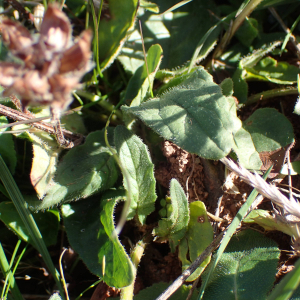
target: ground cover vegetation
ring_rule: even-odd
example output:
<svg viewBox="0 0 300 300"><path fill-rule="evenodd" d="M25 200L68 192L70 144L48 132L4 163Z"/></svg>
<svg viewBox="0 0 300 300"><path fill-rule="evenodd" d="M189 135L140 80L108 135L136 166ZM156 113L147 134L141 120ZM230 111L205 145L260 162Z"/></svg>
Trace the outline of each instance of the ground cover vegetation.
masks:
<svg viewBox="0 0 300 300"><path fill-rule="evenodd" d="M35 298L68 299L88 298L102 300L109 298L124 299L300 299L299 274L300 229L299 180L300 162L298 137L300 133L299 74L300 45L299 40L300 1L276 0L217 1L133 0L68 0L60 2L40 2L10 0L1 2L0 84L2 92L0 100L0 220L0 266L2 273L1 297L18 300Z"/></svg>

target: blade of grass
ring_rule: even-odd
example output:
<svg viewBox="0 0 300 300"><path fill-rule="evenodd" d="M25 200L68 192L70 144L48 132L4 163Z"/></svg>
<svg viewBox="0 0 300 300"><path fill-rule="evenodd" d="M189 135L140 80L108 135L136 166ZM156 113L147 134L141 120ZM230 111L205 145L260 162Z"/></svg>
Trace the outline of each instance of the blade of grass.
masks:
<svg viewBox="0 0 300 300"><path fill-rule="evenodd" d="M3 195L9 199L10 199L10 198L5 188L1 183L0 185L0 191Z"/></svg>
<svg viewBox="0 0 300 300"><path fill-rule="evenodd" d="M223 23L230 20L235 17L236 12L232 12L232 13L222 19L216 24L209 29L206 34L202 37L197 46L195 50L192 58L189 65L188 72L189 74L193 67L198 56L204 44L207 39L212 33L215 30Z"/></svg>
<svg viewBox="0 0 300 300"><path fill-rule="evenodd" d="M29 209L28 205L25 201L12 176L4 161L0 155L0 178L17 210L31 238L36 246L38 250L41 254L46 265L53 276L61 295L62 299L65 300L64 291L60 280L60 276L58 272L55 268L47 248L44 242L41 234Z"/></svg>
<svg viewBox="0 0 300 300"><path fill-rule="evenodd" d="M102 280L103 279L99 280L94 283L87 288L76 298L75 299L75 300L79 300L83 295L83 294L100 283Z"/></svg>
<svg viewBox="0 0 300 300"><path fill-rule="evenodd" d="M9 263L8 262L3 248L1 242L0 245L0 266L2 273L2 274L6 275L9 279L11 291L12 295L15 300L23 300L22 294L21 293L15 281L13 274L10 269ZM4 292L4 288L3 286L3 290Z"/></svg>
<svg viewBox="0 0 300 300"><path fill-rule="evenodd" d="M24 248L19 256L12 273L13 276L10 276L8 283L8 285L6 293L5 293L3 298L6 299L7 299L7 294L8 296L9 289L11 286L14 279L14 275L21 260L27 248L28 244L24 247Z"/></svg>
<svg viewBox="0 0 300 300"><path fill-rule="evenodd" d="M240 224L242 220L246 215L253 202L257 196L259 192L255 189L254 189L249 196L236 215L232 222L229 226L226 232L218 250L216 256L215 260L213 261L209 267L209 271L205 281L202 285L200 291L198 300L202 299L205 289L210 279L212 274L216 267L221 257L231 238ZM264 174L263 178L266 179L268 176L273 166L268 169L268 171Z"/></svg>
<svg viewBox="0 0 300 300"><path fill-rule="evenodd" d="M97 19L94 4L94 2L93 1L89 1L91 10L94 27L95 35L94 53L96 60L96 67L98 74L102 80L104 77L102 73L99 61L99 38L98 29L100 20L100 16L98 20ZM103 1L103 0L101 2L99 13L100 15L101 13Z"/></svg>
<svg viewBox="0 0 300 300"><path fill-rule="evenodd" d="M182 1L181 1L168 9L164 12L158 15L163 15L167 13L171 12L184 5L194 0L184 0Z"/></svg>
<svg viewBox="0 0 300 300"><path fill-rule="evenodd" d="M142 46L143 50L144 58L147 71L147 75L149 83L149 86L151 97L154 98L153 91L149 75L149 70L147 60L145 47L144 42L142 28L141 21L139 20L140 33L142 42Z"/></svg>
<svg viewBox="0 0 300 300"><path fill-rule="evenodd" d="M267 299L268 300L286 300L290 299L293 293L297 288L299 286L300 280L300 259L298 259L293 270L287 274L273 290Z"/></svg>
<svg viewBox="0 0 300 300"><path fill-rule="evenodd" d="M6 273L5 280L2 291L1 295L1 299L3 299L5 295L7 295L9 289L8 282L11 277L12 277L13 273L11 275ZM16 245L10 261L9 268L9 270L12 270L12 267L18 250L21 243L21 240L19 239Z"/></svg>

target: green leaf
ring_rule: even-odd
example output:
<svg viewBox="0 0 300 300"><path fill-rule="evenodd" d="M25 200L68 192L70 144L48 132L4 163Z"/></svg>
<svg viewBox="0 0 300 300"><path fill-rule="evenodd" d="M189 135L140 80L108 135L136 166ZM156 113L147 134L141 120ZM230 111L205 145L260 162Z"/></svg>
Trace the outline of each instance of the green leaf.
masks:
<svg viewBox="0 0 300 300"><path fill-rule="evenodd" d="M205 206L203 202L199 201L194 202L190 203L190 219L187 232L184 237L180 242L179 247L179 258L182 263L182 267L183 271L188 268L191 263L206 249L213 240L213 234L214 236L213 228L208 218ZM209 263L212 256L208 256L203 262L187 280L188 281L193 281L199 277ZM189 254L189 260L187 257Z"/></svg>
<svg viewBox="0 0 300 300"><path fill-rule="evenodd" d="M118 200L124 199L125 195L125 190L116 190L106 192L99 202L99 197L95 197L91 198L87 201L80 201L70 204L66 204L62 205L62 212L67 235L72 248L77 252L90 271L105 281L111 287L121 288L130 285L134 278L134 271L133 266L129 257L125 251L118 238L115 231L113 214L115 206Z"/></svg>
<svg viewBox="0 0 300 300"><path fill-rule="evenodd" d="M161 68L173 69L184 64L190 60L199 42L211 27L217 23L217 19L211 18L209 11L219 14L216 5L211 1L192 1L184 5L181 4L185 2L179 3L181 6L175 10L164 14L157 15L143 9L139 9L138 14L143 26L143 35L146 49L155 44L160 44L163 50L164 56L162 63ZM143 54L141 42L141 36L137 28L131 35L123 48L119 58L127 71L134 73L137 67L143 63ZM219 28L216 29L207 38L197 58L201 58L205 57L215 44L218 38ZM176 4L181 1L167 0L156 0L155 2L162 12L164 12Z"/></svg>
<svg viewBox="0 0 300 300"><path fill-rule="evenodd" d="M244 22L242 24L235 34L235 35L244 46L249 47L251 46L253 41L258 35L258 23L256 19L250 18L245 18Z"/></svg>
<svg viewBox="0 0 300 300"><path fill-rule="evenodd" d="M1 132L6 132L4 131L9 130L9 128L5 129L1 129L0 132L0 154L8 166L12 174L13 172L14 174L17 161L15 147L14 149L14 144L12 136L12 134L4 133L1 134ZM6 117L2 116L0 116L0 126L7 124L8 124Z"/></svg>
<svg viewBox="0 0 300 300"><path fill-rule="evenodd" d="M132 113L137 116L151 128L166 139L170 140L185 150L191 153L195 153L204 158L217 160L227 155L234 145L233 134L238 131L241 126L240 120L230 112L232 103L223 95L220 87L214 83L211 75L202 68L196 71L181 84L159 98L155 98L143 103L138 107L123 107L123 111Z"/></svg>
<svg viewBox="0 0 300 300"><path fill-rule="evenodd" d="M257 109L248 119L243 122L243 127L234 135L235 143L233 149L237 155L239 160L239 163L248 169L258 170L262 167L262 162L258 153L265 151L273 151L285 146L293 142L293 129L292 125L286 117L272 108L264 108L262 109Z"/></svg>
<svg viewBox="0 0 300 300"><path fill-rule="evenodd" d="M255 111L247 120L243 122L243 128L250 133L255 147L258 152L267 151L273 151L285 146L293 142L294 140L293 126L287 118L276 110L272 108L263 108Z"/></svg>
<svg viewBox="0 0 300 300"><path fill-rule="evenodd" d="M13 203L9 201L5 202L0 202L0 218L3 223L10 229L21 239L26 242L28 242L38 249L34 242L30 236L27 229L22 220ZM36 223L41 233L46 246L48 246L56 244L57 240L58 231L60 226L60 218L58 210L48 210L44 213L40 212L33 215Z"/></svg>
<svg viewBox="0 0 300 300"><path fill-rule="evenodd" d="M279 84L293 84L297 82L297 76L300 72L299 68L290 64L286 62L279 62L271 57L267 57L261 60L260 60L258 64L251 68L246 68L247 73L245 76L245 80L253 79L262 80L271 82Z"/></svg>
<svg viewBox="0 0 300 300"><path fill-rule="evenodd" d="M143 0L141 0L140 3L140 7L141 7L155 13L159 13L159 8L156 4L149 1Z"/></svg>
<svg viewBox="0 0 300 300"><path fill-rule="evenodd" d="M87 197L98 192L103 191L112 187L116 181L118 176L118 170L114 159L110 151L106 146L104 140L104 131L96 131L88 135L84 144L73 148L64 156L62 162L58 165L54 180L48 187L46 195L41 204L35 209L44 209L60 203Z"/></svg>
<svg viewBox="0 0 300 300"><path fill-rule="evenodd" d="M153 84L154 78L160 64L162 57L162 48L158 45L152 45L149 49L147 55L147 63L137 69L135 73L131 78L128 84L124 98L126 102L129 101L131 102L131 106L137 106L141 104L144 100L147 95L149 95L149 88L150 88L149 84L151 84L151 89ZM147 71L147 67L148 65L148 73ZM149 71L149 77L148 75Z"/></svg>
<svg viewBox="0 0 300 300"><path fill-rule="evenodd" d="M264 229L269 231L274 230L280 231L290 236L296 238L294 239L299 238L299 230L297 224L293 222L289 223L279 218L276 218L276 216L272 216L268 211L260 209L256 209L256 210L251 211L243 221L243 222L253 224L251 223L255 223L259 225L264 228Z"/></svg>
<svg viewBox="0 0 300 300"><path fill-rule="evenodd" d="M113 61L116 57L120 51L124 43L127 36L128 30L134 26L134 22L138 4L138 0L108 0L108 6L107 13L108 17L101 20L98 31L99 33L99 45L102 45L99 48L99 58L101 62L101 68L103 69L107 68Z"/></svg>
<svg viewBox="0 0 300 300"><path fill-rule="evenodd" d="M151 160L147 146L143 143L141 139L128 130L123 126L117 126L115 130L115 143L119 158L121 162L128 172L129 177L127 182L126 178L123 179L125 190L131 190L131 201L127 219L132 219L137 214L140 222L144 224L148 215L154 211L154 204L157 197L155 191L156 182L154 176L154 166Z"/></svg>
<svg viewBox="0 0 300 300"><path fill-rule="evenodd" d="M44 197L46 192L47 187L51 182L56 171L58 160L59 155L63 149L58 145L54 137L48 134L47 132L39 131L32 133L28 131L29 127L27 124L20 125L14 125L13 130L18 130L23 129L27 131L17 135L18 138L22 138L27 140L32 143L32 150L33 154L32 165L30 173L30 178L32 185L36 191L38 198L40 199ZM43 117L50 115L49 108L45 108L35 115L37 117Z"/></svg>
<svg viewBox="0 0 300 300"><path fill-rule="evenodd" d="M300 298L300 291L299 287L300 281L300 260L298 259L296 263L294 265L294 269L286 274L279 284L276 285L267 299L268 300L287 300L285 299L294 300L299 300Z"/></svg>
<svg viewBox="0 0 300 300"><path fill-rule="evenodd" d="M233 149L238 157L239 163L240 164L244 167L248 169L256 170L260 170L262 163L258 151L257 151L253 142L251 134L246 130L242 127L235 135L234 137L236 145L233 148Z"/></svg>
<svg viewBox="0 0 300 300"><path fill-rule="evenodd" d="M86 6L87 4L87 2L83 0L66 0L65 3L68 8L69 12L71 12L69 16L70 18L75 17L73 16L80 17L78 16Z"/></svg>
<svg viewBox="0 0 300 300"><path fill-rule="evenodd" d="M164 218L158 222L158 227L154 229L154 234L159 237L165 239L169 240L172 251L175 251L175 248L183 237L184 237L188 228L189 218L189 211L188 202L185 194L182 188L176 179L172 179L170 185L170 190L171 206L169 206L169 214L168 218Z"/></svg>
<svg viewBox="0 0 300 300"><path fill-rule="evenodd" d="M267 294L273 286L277 269L278 260L280 252L275 242L265 237L259 233L251 230L247 230L238 234L232 238L221 258L221 259L212 276L211 280L206 289L203 299L207 300L212 299L216 300L220 299L224 300L231 299L250 299L263 300L267 298Z"/></svg>
<svg viewBox="0 0 300 300"><path fill-rule="evenodd" d="M133 300L152 300L158 298L159 295L165 290L169 287L170 283L159 282L161 283L156 283L151 286L144 289L137 294L139 295L134 296ZM191 286L182 285L173 295L168 298L170 300L179 300L186 299L191 288ZM193 300L197 300L197 295L195 291L190 299Z"/></svg>
<svg viewBox="0 0 300 300"><path fill-rule="evenodd" d="M264 45L259 49L254 51L249 55L245 57L240 60L239 65L232 78L234 83L234 96L238 99L240 103L244 103L247 101L248 93L248 85L245 78L246 78L247 74L246 68L251 68L255 66L265 55L273 50L281 44L281 41L275 41L268 45Z"/></svg>
<svg viewBox="0 0 300 300"><path fill-rule="evenodd" d="M25 201L22 195L11 174L1 156L0 157L0 178L8 193L21 219L34 243L38 250L41 254L46 265L48 269L51 273L61 294L64 295L64 290L61 283L59 274L55 268L47 248L37 225L31 213L28 208L28 205Z"/></svg>
<svg viewBox="0 0 300 300"><path fill-rule="evenodd" d="M227 78L225 79L221 82L220 86L222 90L223 95L229 97L227 96L232 96L233 94L233 82L231 78Z"/></svg>
<svg viewBox="0 0 300 300"><path fill-rule="evenodd" d="M268 45L264 45L259 49L255 50L250 54L242 59L241 60L239 64L239 65L242 69L254 67L257 63L263 59L263 57L272 51L282 43L281 41L275 41Z"/></svg>
<svg viewBox="0 0 300 300"><path fill-rule="evenodd" d="M245 70L244 70L239 66L234 73L232 78L234 85L234 96L238 99L240 103L244 103L247 101L248 97L248 85L245 79L244 79L246 72Z"/></svg>

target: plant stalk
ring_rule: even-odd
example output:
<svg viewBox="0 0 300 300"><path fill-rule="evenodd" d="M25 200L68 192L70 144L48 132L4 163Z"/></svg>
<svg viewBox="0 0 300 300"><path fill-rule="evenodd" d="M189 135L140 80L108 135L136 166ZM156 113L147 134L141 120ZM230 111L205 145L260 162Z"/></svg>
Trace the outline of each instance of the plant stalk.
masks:
<svg viewBox="0 0 300 300"><path fill-rule="evenodd" d="M135 247L131 254L131 258L134 268L134 278L136 277L137 269L137 268L144 253L144 251L146 246L146 242L145 242L142 240L138 242ZM120 300L132 300L134 295L134 286L135 280L134 280L131 285L130 285L126 287L121 290L121 295Z"/></svg>

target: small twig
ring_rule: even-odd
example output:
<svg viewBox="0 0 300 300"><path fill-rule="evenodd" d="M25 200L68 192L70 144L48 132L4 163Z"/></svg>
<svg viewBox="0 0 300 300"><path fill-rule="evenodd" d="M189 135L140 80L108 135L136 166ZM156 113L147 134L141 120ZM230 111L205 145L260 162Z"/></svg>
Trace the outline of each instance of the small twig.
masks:
<svg viewBox="0 0 300 300"><path fill-rule="evenodd" d="M156 300L165 300L169 298L184 282L199 266L214 250L216 248L217 248L221 241L226 231L220 233L213 241L198 257L174 282L168 287L168 289L163 292Z"/></svg>
<svg viewBox="0 0 300 300"><path fill-rule="evenodd" d="M31 122L34 120L48 119L50 117L38 118L33 118L33 116L27 114L13 109L1 104L0 105L0 114L12 119L21 122L17 124L14 125L18 125L22 123L30 123L30 126L34 127L38 129L46 132L50 134L56 135L56 132L52 125L44 122L37 121ZM78 141L83 139L83 136L64 129L61 129L63 136L72 141L74 141L74 144ZM10 127L11 124L9 124L5 127Z"/></svg>
<svg viewBox="0 0 300 300"><path fill-rule="evenodd" d="M197 286L200 279L200 276L193 282L192 287L189 292L187 297L186 300L190 300L193 294L193 293Z"/></svg>
<svg viewBox="0 0 300 300"><path fill-rule="evenodd" d="M60 119L61 115L61 111L62 110L51 107L51 112L52 116L51 123L52 123L55 135L56 138L58 142L63 148L67 148L68 149L72 148L76 145L80 144L82 140L82 137L73 142L66 139L62 129Z"/></svg>

